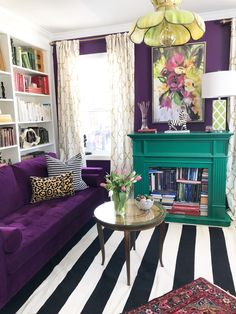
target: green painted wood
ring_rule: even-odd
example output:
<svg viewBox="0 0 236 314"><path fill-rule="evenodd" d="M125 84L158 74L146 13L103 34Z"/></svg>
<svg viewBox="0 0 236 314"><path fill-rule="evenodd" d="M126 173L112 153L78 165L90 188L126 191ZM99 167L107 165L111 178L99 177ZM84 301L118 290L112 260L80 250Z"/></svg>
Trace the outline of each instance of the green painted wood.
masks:
<svg viewBox="0 0 236 314"><path fill-rule="evenodd" d="M134 168L137 172L142 175L142 180L135 184L135 196L138 194L149 194L149 186L148 169L152 167L171 167L204 168L208 168L208 216L195 216L175 215L167 214L166 221L196 224L200 224L218 226L230 226L230 219L226 212L226 198L225 194L226 186L226 168L228 149L228 143L232 133L226 132L215 133L195 132L189 133L164 133L150 134L136 133L127 135L132 139L133 145L133 156Z"/></svg>

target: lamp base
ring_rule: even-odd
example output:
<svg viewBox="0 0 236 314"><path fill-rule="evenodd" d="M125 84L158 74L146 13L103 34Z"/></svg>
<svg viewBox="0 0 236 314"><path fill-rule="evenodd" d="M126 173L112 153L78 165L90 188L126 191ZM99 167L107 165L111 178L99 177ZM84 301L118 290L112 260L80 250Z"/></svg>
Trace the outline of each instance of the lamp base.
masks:
<svg viewBox="0 0 236 314"><path fill-rule="evenodd" d="M218 131L225 131L226 129L226 100L217 99L219 100L213 100L212 122L213 130Z"/></svg>

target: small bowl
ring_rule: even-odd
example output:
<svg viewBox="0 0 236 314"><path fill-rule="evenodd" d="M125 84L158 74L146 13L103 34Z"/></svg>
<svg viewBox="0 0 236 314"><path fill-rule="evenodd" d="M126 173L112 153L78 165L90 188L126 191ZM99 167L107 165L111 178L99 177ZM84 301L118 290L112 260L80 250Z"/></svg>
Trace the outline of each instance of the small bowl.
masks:
<svg viewBox="0 0 236 314"><path fill-rule="evenodd" d="M142 199L139 201L135 200L135 202L138 208L142 210L150 210L154 203L154 200L148 199Z"/></svg>

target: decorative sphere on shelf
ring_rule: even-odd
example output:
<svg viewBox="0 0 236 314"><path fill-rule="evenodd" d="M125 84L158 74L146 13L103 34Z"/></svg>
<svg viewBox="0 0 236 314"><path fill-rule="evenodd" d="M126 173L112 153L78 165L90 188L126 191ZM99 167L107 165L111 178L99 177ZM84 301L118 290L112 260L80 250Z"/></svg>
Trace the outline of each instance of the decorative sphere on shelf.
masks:
<svg viewBox="0 0 236 314"><path fill-rule="evenodd" d="M154 202L153 198L151 196L147 195L138 195L135 200L135 202L138 208L142 210L147 210L151 209L152 205L153 207Z"/></svg>

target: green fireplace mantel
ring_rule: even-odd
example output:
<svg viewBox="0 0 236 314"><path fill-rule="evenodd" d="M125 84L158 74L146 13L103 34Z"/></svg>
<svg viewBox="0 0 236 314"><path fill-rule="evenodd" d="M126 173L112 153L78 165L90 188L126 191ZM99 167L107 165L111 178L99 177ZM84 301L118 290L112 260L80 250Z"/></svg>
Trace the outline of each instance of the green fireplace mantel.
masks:
<svg viewBox="0 0 236 314"><path fill-rule="evenodd" d="M232 133L226 132L215 133L195 132L189 133L159 133L155 134L137 133L127 135L133 140L133 154L134 168L138 173L142 175L142 180L135 184L135 195L140 194L149 194L149 186L148 169L154 167L165 167L208 168L208 216L193 216L175 215L167 214L166 221L221 226L230 226L230 219L226 212L226 197L225 193L226 187L226 168L228 149L228 143Z"/></svg>

